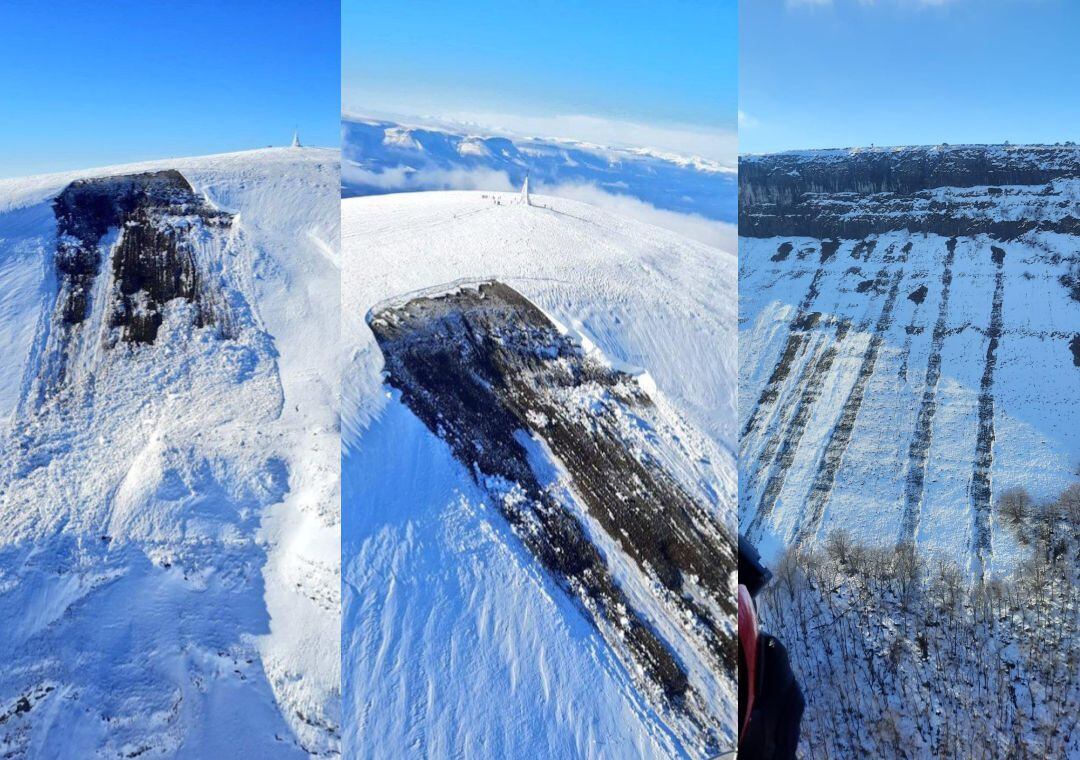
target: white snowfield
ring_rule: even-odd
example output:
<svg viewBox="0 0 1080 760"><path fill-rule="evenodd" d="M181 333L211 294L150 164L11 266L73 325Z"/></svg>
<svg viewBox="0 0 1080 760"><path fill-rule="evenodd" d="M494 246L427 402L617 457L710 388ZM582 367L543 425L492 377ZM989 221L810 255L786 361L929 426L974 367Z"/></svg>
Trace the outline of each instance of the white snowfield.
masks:
<svg viewBox="0 0 1080 760"><path fill-rule="evenodd" d="M1006 242L983 235L958 238L950 256L948 238L900 231L845 242L823 263L823 241L809 238L740 238L741 429L740 522L770 560L792 542L821 540L837 527L848 530L861 542L880 545L908 541L971 566L972 572L1008 573L1024 555L1014 536L993 514L997 498L1006 489L1023 486L1039 501L1054 499L1074 478L1080 455L1080 368L1069 345L1080 333L1080 306L1062 280L1079 271L1075 236L1037 231ZM967 188L956 194L991 197L984 188ZM1055 209L1038 209L1039 218L1054 218ZM999 218L1010 218L1010 208L994 207Z"/></svg>
<svg viewBox="0 0 1080 760"><path fill-rule="evenodd" d="M467 287L477 279L498 279L522 293L596 356L636 376L667 416L680 422L681 446L695 453L693 478L698 489L711 491L718 515L734 531L735 476L736 258L666 231L572 201L533 195L530 207L515 193L426 192L348 199L343 202L342 338L349 349L343 381L342 492L344 752L350 757L432 757L650 758L696 756L649 706L594 627L517 540L498 511L440 438L430 432L382 381L383 358L364 317L375 307L419 293ZM735 693L718 694L734 710Z"/></svg>
<svg viewBox="0 0 1080 760"><path fill-rule="evenodd" d="M0 182L0 560L0 755L39 758L146 757L296 757L338 755L340 715L340 621L338 357L339 297L339 156L335 149L284 148L137 164ZM169 301L155 342L106 346L103 297L112 288L109 258L124 231L110 230L99 245L101 261L75 363L65 383L41 396L41 354L55 325L57 225L51 202L74 178L138 173L176 168L211 206L234 215L231 227L203 227L197 218L171 220L187 233L206 286L223 300L234 324L228 338L196 325L183 298Z"/></svg>

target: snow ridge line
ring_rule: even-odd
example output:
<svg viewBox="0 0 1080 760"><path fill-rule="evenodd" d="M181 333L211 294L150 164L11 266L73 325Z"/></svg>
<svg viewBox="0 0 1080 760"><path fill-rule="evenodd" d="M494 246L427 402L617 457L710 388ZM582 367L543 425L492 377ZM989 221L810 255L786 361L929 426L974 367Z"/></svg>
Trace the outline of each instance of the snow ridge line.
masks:
<svg viewBox="0 0 1080 760"><path fill-rule="evenodd" d="M947 252L942 272L942 293L938 315L932 336L924 383L924 389L914 433L909 448L909 461L905 487L905 501L898 544L914 542L918 527L924 493L924 486L932 432L932 427L937 407L936 392L941 372L941 354L945 336L952 279L952 270L957 242L955 236L946 242Z"/></svg>
<svg viewBox="0 0 1080 760"><path fill-rule="evenodd" d="M365 325L382 312L396 310L418 299L433 299L458 293L464 290L480 290L482 286L492 285L501 279L493 274L487 276L459 278L435 285L408 291L382 299L371 306L364 315ZM554 278L515 276L501 280L565 283L567 281ZM553 318L545 312L549 319Z"/></svg>
<svg viewBox="0 0 1080 760"><path fill-rule="evenodd" d="M973 521L972 549L981 571L985 570L986 561L992 556L992 533L990 525L990 512L992 496L990 473L993 462L993 447L995 438L994 417L994 374L997 358L997 349L1003 333L1004 249L991 245L991 252L996 268L994 293L992 303L990 324L987 331L988 343L978 402L978 428L974 466L971 489Z"/></svg>
<svg viewBox="0 0 1080 760"><path fill-rule="evenodd" d="M901 282L905 277L904 266L910 249L904 249L897 268L892 277L892 282L866 351L855 382L844 404L839 421L833 429L825 448L815 478L808 495L808 503L804 515L809 518L795 528L795 543L800 543L819 528L842 460L851 439L868 383L874 372L877 358L886 332L892 324L892 314ZM878 280L883 280L887 273L883 268L878 275Z"/></svg>

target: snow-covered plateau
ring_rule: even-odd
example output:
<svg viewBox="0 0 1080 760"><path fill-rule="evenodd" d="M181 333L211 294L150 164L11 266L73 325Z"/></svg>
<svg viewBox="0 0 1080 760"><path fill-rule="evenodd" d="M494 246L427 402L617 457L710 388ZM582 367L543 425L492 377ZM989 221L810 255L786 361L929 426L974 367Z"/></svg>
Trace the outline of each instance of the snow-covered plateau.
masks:
<svg viewBox="0 0 1080 760"><path fill-rule="evenodd" d="M0 492L0 756L40 758L147 757L299 757L340 755L339 354L339 153L335 150L290 148L161 161L0 182Z"/></svg>
<svg viewBox="0 0 1080 760"><path fill-rule="evenodd" d="M735 685L732 663L736 445L735 257L719 250L585 204L563 199L477 191L392 194L343 200L342 331L348 351L343 379L342 492L344 752L351 757L462 757L705 757L734 748Z"/></svg>

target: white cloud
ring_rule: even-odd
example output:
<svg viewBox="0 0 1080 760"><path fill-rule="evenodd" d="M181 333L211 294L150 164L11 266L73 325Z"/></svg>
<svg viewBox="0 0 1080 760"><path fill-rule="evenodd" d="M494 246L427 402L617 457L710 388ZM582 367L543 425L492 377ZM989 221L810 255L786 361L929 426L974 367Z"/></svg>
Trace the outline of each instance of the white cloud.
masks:
<svg viewBox="0 0 1080 760"><path fill-rule="evenodd" d="M537 184L533 192L585 202L623 216L678 232L685 236L732 253L737 250L737 225L712 220L698 214L687 214L658 208L651 204L628 195L610 193L591 183L562 183L555 185ZM389 192L399 192L434 189L453 190L480 190L506 192L515 192L519 189L512 184L506 172L487 169L417 170L401 166L374 173L346 161L342 167L343 179L348 183L358 183Z"/></svg>
<svg viewBox="0 0 1080 760"><path fill-rule="evenodd" d="M737 166L737 130L700 125L648 123L577 114L545 116L532 116L493 112L449 112L434 116L409 115L409 109L380 110L362 109L365 114L394 121L458 131L469 131L515 137L526 137L573 141L617 148L647 148L687 157L700 157L733 168Z"/></svg>
<svg viewBox="0 0 1080 760"><path fill-rule="evenodd" d="M756 118L740 109L738 112L738 126L740 130L755 127L760 123Z"/></svg>
<svg viewBox="0 0 1080 760"><path fill-rule="evenodd" d="M380 172L373 172L345 161L342 166L343 180L347 183L365 185L389 192L429 189L511 191L515 190L506 172L482 168L472 169L432 169L416 170L403 166L390 168Z"/></svg>
<svg viewBox="0 0 1080 760"><path fill-rule="evenodd" d="M659 208L651 204L631 196L610 193L591 183L565 183L553 186L539 185L535 192L588 203L620 215L677 232L685 236L732 253L737 251L737 225L709 219L696 214L687 214Z"/></svg>

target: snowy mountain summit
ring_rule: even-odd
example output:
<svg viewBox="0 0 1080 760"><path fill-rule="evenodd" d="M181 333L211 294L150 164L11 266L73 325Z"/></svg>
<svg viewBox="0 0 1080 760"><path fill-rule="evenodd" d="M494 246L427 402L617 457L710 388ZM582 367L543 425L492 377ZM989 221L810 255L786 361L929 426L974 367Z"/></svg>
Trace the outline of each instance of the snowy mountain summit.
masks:
<svg viewBox="0 0 1080 760"><path fill-rule="evenodd" d="M740 164L740 428L740 522L771 558L789 544L818 543L839 526L870 544L908 544L939 551L968 566L974 576L1013 569L1025 550L994 512L998 497L1013 487L1027 489L1037 501L1054 500L1072 480L1080 459L1080 253L1080 147L1069 144L1038 146L946 146L797 152L745 157Z"/></svg>
<svg viewBox="0 0 1080 760"><path fill-rule="evenodd" d="M0 610L6 622L0 648L0 749L5 755L47 757L212 757L243 745L261 757L333 756L339 746L336 356L312 335L337 335L337 155L334 151L294 148L159 162L0 182L0 270L6 289L0 301L0 343L6 355L0 386Z"/></svg>
<svg viewBox="0 0 1080 760"><path fill-rule="evenodd" d="M352 354L345 376L343 423L344 693L346 751L403 743L422 755L709 758L734 748L735 679L734 640L734 258L721 251L584 204L536 194L527 205L519 193L422 192L349 199L343 204L343 322ZM500 718L491 720L494 694Z"/></svg>

